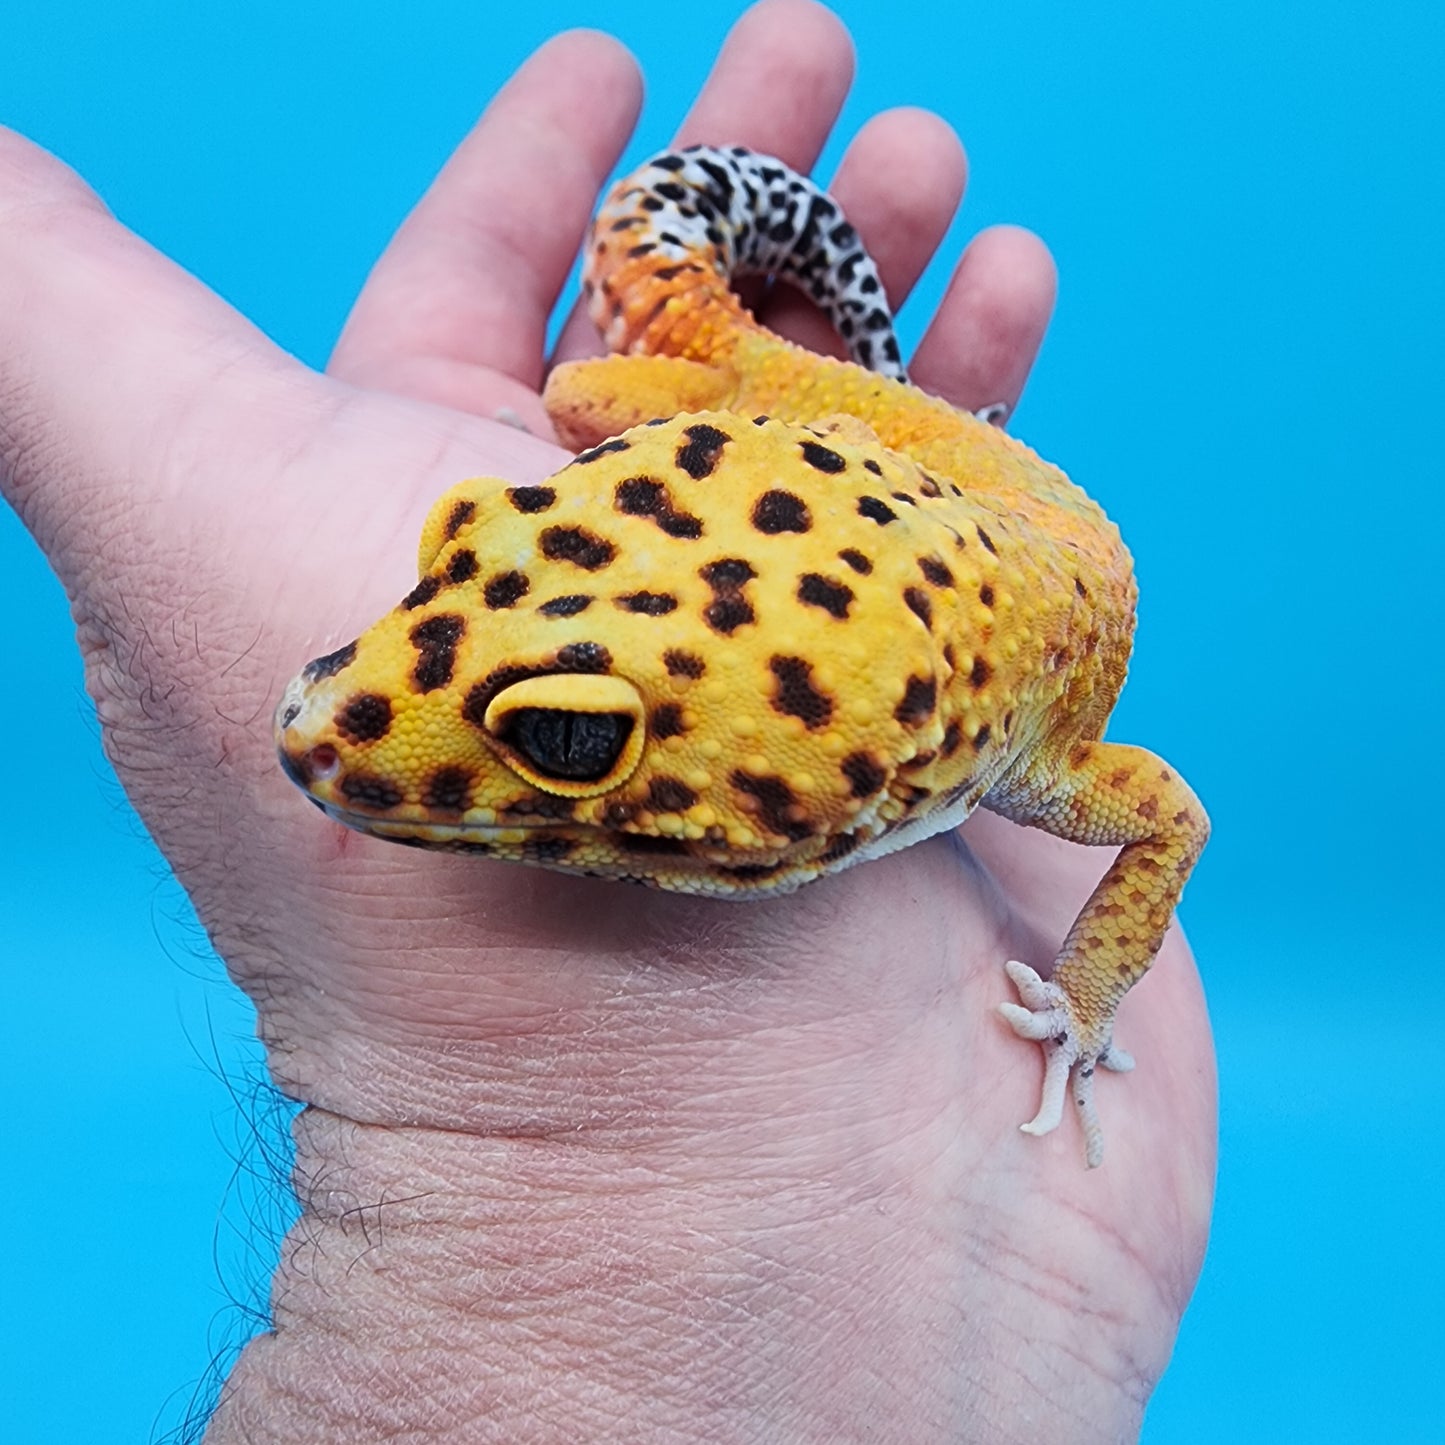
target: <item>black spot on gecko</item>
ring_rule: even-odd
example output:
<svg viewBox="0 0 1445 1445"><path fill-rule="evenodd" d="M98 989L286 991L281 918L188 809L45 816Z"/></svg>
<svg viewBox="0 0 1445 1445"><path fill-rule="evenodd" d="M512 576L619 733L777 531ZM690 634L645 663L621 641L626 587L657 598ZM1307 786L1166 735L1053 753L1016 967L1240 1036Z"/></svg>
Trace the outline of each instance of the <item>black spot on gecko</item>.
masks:
<svg viewBox="0 0 1445 1445"><path fill-rule="evenodd" d="M638 476L617 483L614 494L614 508L623 514L637 516L653 516L661 509L670 505L664 484L653 478Z"/></svg>
<svg viewBox="0 0 1445 1445"><path fill-rule="evenodd" d="M797 842L814 835L815 830L802 814L798 799L784 779L775 775L754 776L736 769L730 776L732 786L756 803L756 811L763 826L773 833Z"/></svg>
<svg viewBox="0 0 1445 1445"><path fill-rule="evenodd" d="M734 191L733 181L726 169L715 162L705 158L699 158L697 164L712 180L715 195L725 207L730 204Z"/></svg>
<svg viewBox="0 0 1445 1445"><path fill-rule="evenodd" d="M302 676L305 681L313 683L334 676L354 661L357 650L357 643L353 641L330 653L321 656L308 663L302 671Z"/></svg>
<svg viewBox="0 0 1445 1445"><path fill-rule="evenodd" d="M1085 585L1077 575L1074 579L1074 584L1077 595L1082 599L1087 599L1089 595Z"/></svg>
<svg viewBox="0 0 1445 1445"><path fill-rule="evenodd" d="M703 528L700 519L690 514L670 511L664 514L659 514L656 519L657 524L664 533L675 538L684 539L694 539L702 535Z"/></svg>
<svg viewBox="0 0 1445 1445"><path fill-rule="evenodd" d="M447 766L439 769L431 775L424 786L421 801L426 808L450 812L463 812L468 805L472 778L467 771L458 767Z"/></svg>
<svg viewBox="0 0 1445 1445"><path fill-rule="evenodd" d="M841 760L840 769L849 782L853 796L860 799L869 797L882 789L888 779L886 771L871 754L864 752L854 752Z"/></svg>
<svg viewBox="0 0 1445 1445"><path fill-rule="evenodd" d="M931 585L942 588L955 586L955 580L952 571L937 557L921 557L917 559L919 567L925 578Z"/></svg>
<svg viewBox="0 0 1445 1445"><path fill-rule="evenodd" d="M470 580L478 572L478 562L475 552L466 548L458 550L451 559L447 568L447 577L452 584L459 584Z"/></svg>
<svg viewBox="0 0 1445 1445"><path fill-rule="evenodd" d="M500 812L511 818L538 818L556 821L565 820L574 816L576 800L549 794L534 794L523 796L507 804Z"/></svg>
<svg viewBox="0 0 1445 1445"><path fill-rule="evenodd" d="M755 621L755 614L751 605L742 594L742 588L758 574L744 559L719 559L699 569L699 576L714 591L714 600L703 609L703 619L711 629L724 635L729 635L739 627Z"/></svg>
<svg viewBox="0 0 1445 1445"><path fill-rule="evenodd" d="M865 469L874 475L880 477L884 474L881 465L874 459L868 458L863 461L863 465Z"/></svg>
<svg viewBox="0 0 1445 1445"><path fill-rule="evenodd" d="M880 499L866 495L857 502L857 510L860 515L874 521L882 527L896 520L897 514Z"/></svg>
<svg viewBox="0 0 1445 1445"><path fill-rule="evenodd" d="M667 594L641 591L620 596L615 599L617 605L627 611L650 616L662 616L671 613L678 605L677 597Z"/></svg>
<svg viewBox="0 0 1445 1445"><path fill-rule="evenodd" d="M614 560L616 550L612 543L580 527L554 527L544 529L539 538L542 554L550 560L569 562L589 572L604 569Z"/></svg>
<svg viewBox="0 0 1445 1445"><path fill-rule="evenodd" d="M517 571L509 571L495 575L484 585L483 596L486 607L491 610L498 610L512 607L529 591L530 583L526 575Z"/></svg>
<svg viewBox="0 0 1445 1445"><path fill-rule="evenodd" d="M594 447L578 453L571 465L587 465L608 454L630 450L631 443L624 438L618 437L606 441ZM551 490L538 488L518 489L519 490Z"/></svg>
<svg viewBox="0 0 1445 1445"><path fill-rule="evenodd" d="M412 674L413 682L418 691L427 692L446 686L452 679L457 647L466 630L465 619L459 615L441 614L423 620L411 630L410 638L420 655Z"/></svg>
<svg viewBox="0 0 1445 1445"><path fill-rule="evenodd" d="M780 714L799 718L811 730L825 725L831 718L834 706L833 699L817 688L811 679L811 664L803 658L774 655L768 664L777 682L777 687L771 700L771 707Z"/></svg>
<svg viewBox="0 0 1445 1445"><path fill-rule="evenodd" d="M353 773L342 779L340 790L349 802L378 811L390 810L402 802L404 794L390 781L374 775Z"/></svg>
<svg viewBox="0 0 1445 1445"><path fill-rule="evenodd" d="M975 656L969 678L970 686L977 691L987 684L992 674L991 666L983 656Z"/></svg>
<svg viewBox="0 0 1445 1445"><path fill-rule="evenodd" d="M514 509L523 514L533 514L547 510L555 503L557 495L555 489L549 486L523 486L508 488L506 492L507 499Z"/></svg>
<svg viewBox="0 0 1445 1445"><path fill-rule="evenodd" d="M435 598L442 585L440 579L432 576L422 579L401 601L400 606L401 610L413 610L428 603Z"/></svg>
<svg viewBox="0 0 1445 1445"><path fill-rule="evenodd" d="M847 460L836 451L811 441L802 441L801 446L803 460L817 470L826 474L836 474L846 470Z"/></svg>
<svg viewBox="0 0 1445 1445"><path fill-rule="evenodd" d="M553 599L540 605L537 609L539 614L550 617L570 617L578 614L590 606L594 598L587 594L570 594Z"/></svg>
<svg viewBox="0 0 1445 1445"><path fill-rule="evenodd" d="M853 570L861 575L867 575L871 573L873 564L865 555L855 549L845 548L838 553L839 558Z"/></svg>
<svg viewBox="0 0 1445 1445"><path fill-rule="evenodd" d="M923 623L926 629L932 631L932 602L928 595L920 589L910 586L903 590L903 599L909 608Z"/></svg>
<svg viewBox="0 0 1445 1445"><path fill-rule="evenodd" d="M676 702L666 702L658 705L649 716L648 725L651 735L659 739L680 735L685 731L682 705Z"/></svg>
<svg viewBox="0 0 1445 1445"><path fill-rule="evenodd" d="M655 478L640 476L620 481L614 491L614 508L625 515L651 517L665 534L680 539L693 539L702 535L702 524L699 518L675 508L665 484Z"/></svg>
<svg viewBox="0 0 1445 1445"><path fill-rule="evenodd" d="M711 475L718 463L722 450L732 439L728 434L706 423L698 423L685 427L683 434L689 439L679 446L675 455L675 464L695 480L701 480Z"/></svg>
<svg viewBox="0 0 1445 1445"><path fill-rule="evenodd" d="M962 740L962 731L960 723L955 719L948 724L942 740L940 750L944 758L950 758L957 752Z"/></svg>
<svg viewBox="0 0 1445 1445"><path fill-rule="evenodd" d="M461 500L454 505L444 526L444 537L448 540L454 539L461 527L470 521L475 514L476 508L475 502L470 500Z"/></svg>
<svg viewBox="0 0 1445 1445"><path fill-rule="evenodd" d="M975 752L981 751L988 744L991 734L990 724L984 723L975 734L972 741Z"/></svg>
<svg viewBox="0 0 1445 1445"><path fill-rule="evenodd" d="M705 675L706 667L704 660L696 655L679 649L668 649L663 655L664 665L669 675L676 677L680 676L696 680Z"/></svg>
<svg viewBox="0 0 1445 1445"><path fill-rule="evenodd" d="M468 691L461 708L462 717L471 724L479 728L485 728L485 716L487 708L498 693L518 682L547 673L553 668L509 665L495 669Z"/></svg>
<svg viewBox="0 0 1445 1445"><path fill-rule="evenodd" d="M993 588L987 584L983 584L979 590L979 601L987 608L992 609L994 605L995 596Z"/></svg>
<svg viewBox="0 0 1445 1445"><path fill-rule="evenodd" d="M556 671L580 673L608 673L612 664L611 655L605 646L594 641L584 641L566 645L559 650L556 656Z"/></svg>
<svg viewBox="0 0 1445 1445"><path fill-rule="evenodd" d="M647 800L647 807L659 812L681 812L695 805L698 795L679 779L663 775L654 778L650 784Z"/></svg>
<svg viewBox="0 0 1445 1445"><path fill-rule="evenodd" d="M997 550L992 540L987 532L980 526L976 524L975 529L980 541L990 553L997 555Z"/></svg>
<svg viewBox="0 0 1445 1445"><path fill-rule="evenodd" d="M796 595L799 601L811 605L818 606L839 620L847 620L849 607L855 599L855 594L847 585L816 573L808 573L800 577Z"/></svg>
<svg viewBox="0 0 1445 1445"><path fill-rule="evenodd" d="M355 696L339 709L334 718L335 725L342 736L355 743L373 742L385 737L391 725L392 711L390 700L385 696L370 693Z"/></svg>
<svg viewBox="0 0 1445 1445"><path fill-rule="evenodd" d="M911 676L906 686L904 696L893 713L897 721L907 726L919 726L932 716L936 703L937 688L936 681L932 676L926 677Z"/></svg>
<svg viewBox="0 0 1445 1445"><path fill-rule="evenodd" d="M801 498L790 492L774 489L763 493L754 505L751 515L752 524L761 533L772 535L788 532L802 534L810 531L812 523L808 508Z"/></svg>

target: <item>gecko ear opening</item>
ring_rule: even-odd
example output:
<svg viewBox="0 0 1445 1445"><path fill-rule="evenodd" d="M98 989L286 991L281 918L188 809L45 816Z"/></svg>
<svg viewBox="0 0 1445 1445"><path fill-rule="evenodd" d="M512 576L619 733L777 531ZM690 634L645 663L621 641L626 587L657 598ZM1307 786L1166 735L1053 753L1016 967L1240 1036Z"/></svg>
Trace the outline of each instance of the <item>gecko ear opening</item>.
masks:
<svg viewBox="0 0 1445 1445"><path fill-rule="evenodd" d="M590 674L552 674L521 681L499 692L486 709L483 724L490 742L510 768L540 790L563 797L593 797L613 789L631 775L640 760L646 736L642 701L634 686L620 678Z"/></svg>

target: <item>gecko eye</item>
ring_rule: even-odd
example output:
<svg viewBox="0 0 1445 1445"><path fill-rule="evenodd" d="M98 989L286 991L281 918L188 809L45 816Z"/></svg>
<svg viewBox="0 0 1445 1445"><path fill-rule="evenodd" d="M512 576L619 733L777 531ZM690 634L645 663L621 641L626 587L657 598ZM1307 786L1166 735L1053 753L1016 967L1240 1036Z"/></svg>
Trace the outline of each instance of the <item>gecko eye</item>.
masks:
<svg viewBox="0 0 1445 1445"><path fill-rule="evenodd" d="M611 774L633 728L633 718L627 714L579 712L525 706L509 713L499 738L549 778L594 782Z"/></svg>
<svg viewBox="0 0 1445 1445"><path fill-rule="evenodd" d="M519 681L499 692L487 706L482 724L492 745L510 767L538 789L558 796L587 797L607 792L629 778L641 759L646 737L643 701L635 686L620 677L600 674L548 674Z"/></svg>

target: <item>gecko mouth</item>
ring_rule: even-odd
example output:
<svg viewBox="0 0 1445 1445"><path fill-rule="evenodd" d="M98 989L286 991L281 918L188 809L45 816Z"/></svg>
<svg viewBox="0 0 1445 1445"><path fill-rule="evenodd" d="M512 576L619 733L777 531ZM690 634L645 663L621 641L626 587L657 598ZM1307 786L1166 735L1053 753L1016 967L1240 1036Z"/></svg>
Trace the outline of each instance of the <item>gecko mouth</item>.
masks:
<svg viewBox="0 0 1445 1445"><path fill-rule="evenodd" d="M531 816L492 823L380 817L374 814L361 812L313 796L309 799L332 820L355 831L403 842L414 840L421 844L432 842L441 845L456 840L503 844L518 833L553 832L567 819Z"/></svg>

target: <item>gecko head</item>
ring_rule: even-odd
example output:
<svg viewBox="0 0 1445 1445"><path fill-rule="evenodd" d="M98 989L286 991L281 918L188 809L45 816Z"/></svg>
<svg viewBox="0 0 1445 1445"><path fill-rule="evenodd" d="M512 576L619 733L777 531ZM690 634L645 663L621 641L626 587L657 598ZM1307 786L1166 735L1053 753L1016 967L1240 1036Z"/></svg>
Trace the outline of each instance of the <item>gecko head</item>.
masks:
<svg viewBox="0 0 1445 1445"><path fill-rule="evenodd" d="M310 662L287 687L275 711L275 738L284 772L335 821L380 837L711 891L795 885L814 873L788 871L819 858L831 865L899 820L890 782L910 762L908 805L940 795L918 768L939 754L946 728L938 707L939 645L912 594L920 571L910 551L894 562L877 544L883 526L908 529L907 508L885 509L875 494L909 480L870 437L715 414L682 416L605 442L536 487L486 480L463 483L435 504L424 528L417 586L355 641ZM726 873L728 889L707 886Z"/></svg>
<svg viewBox="0 0 1445 1445"><path fill-rule="evenodd" d="M529 661L496 667L460 692L441 679L436 651L399 676L396 630L382 623L346 648L313 662L288 684L276 709L274 727L281 765L286 774L332 817L365 831L392 832L412 825L439 838L463 835L462 818L525 812L537 793L576 800L606 793L625 781L639 764L647 732L641 695L627 679L594 671L607 660L604 649L585 641L564 645ZM447 617L443 631L458 646L465 636L465 619Z"/></svg>

